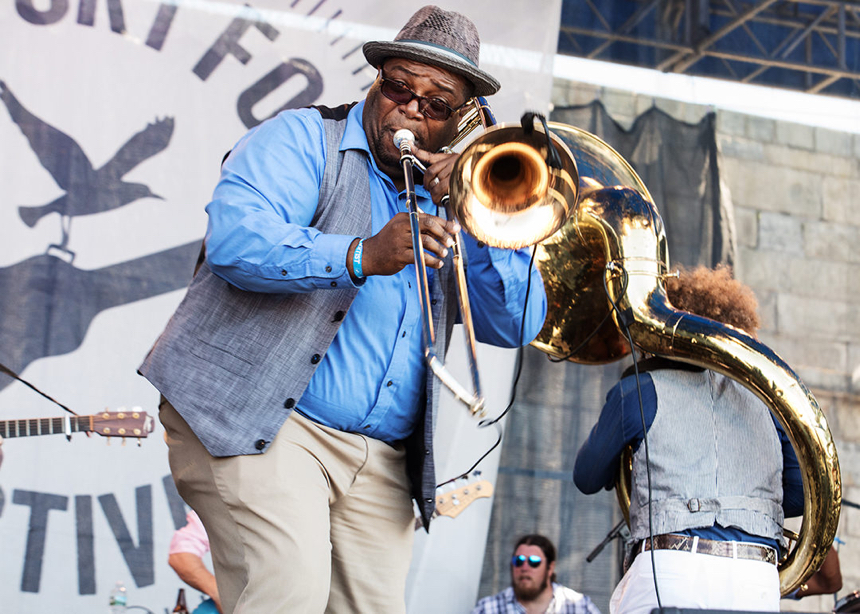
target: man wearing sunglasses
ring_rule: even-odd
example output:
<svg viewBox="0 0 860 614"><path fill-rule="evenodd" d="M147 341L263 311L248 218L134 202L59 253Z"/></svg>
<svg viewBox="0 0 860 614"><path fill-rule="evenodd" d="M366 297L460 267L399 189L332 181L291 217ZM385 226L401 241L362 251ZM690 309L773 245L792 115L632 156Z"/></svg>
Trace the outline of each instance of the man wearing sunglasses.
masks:
<svg viewBox="0 0 860 614"><path fill-rule="evenodd" d="M200 517L208 534L224 613L403 613L405 585L413 541L413 497L428 527L435 499L433 427L440 386L426 366L410 224L403 197L405 181L392 135L402 128L415 134L415 154L428 169L416 179L421 238L429 270L431 309L438 356L444 356L458 312L451 249L458 224L445 218L441 206L457 155L440 151L454 138L468 98L496 93L500 84L478 66L480 43L476 27L465 16L430 6L417 11L393 41L365 43L362 51L378 75L362 102L335 108L286 110L252 130L231 150L207 213L206 256L185 298L139 370L164 396L159 416L166 429L171 467L179 492ZM530 251L492 249L464 235L468 287L478 341L509 348L533 340L545 318L546 299L539 273L530 266Z"/></svg>
<svg viewBox="0 0 860 614"><path fill-rule="evenodd" d="M555 568L556 550L553 544L547 537L537 534L530 534L522 537L517 541L511 561L511 586L499 593L479 600L471 614L600 614L599 610L589 597L556 583Z"/></svg>

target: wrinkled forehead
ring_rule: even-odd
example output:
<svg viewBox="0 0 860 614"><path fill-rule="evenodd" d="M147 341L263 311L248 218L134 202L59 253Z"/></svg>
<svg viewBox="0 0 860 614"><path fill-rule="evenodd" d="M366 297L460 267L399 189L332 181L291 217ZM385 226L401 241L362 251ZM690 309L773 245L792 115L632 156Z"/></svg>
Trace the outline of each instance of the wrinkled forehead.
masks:
<svg viewBox="0 0 860 614"><path fill-rule="evenodd" d="M471 83L462 76L442 67L409 59L393 56L385 59L380 65L386 76L401 78L408 77L414 79L425 79L438 88L449 91L453 94L465 98L470 95L472 88Z"/></svg>

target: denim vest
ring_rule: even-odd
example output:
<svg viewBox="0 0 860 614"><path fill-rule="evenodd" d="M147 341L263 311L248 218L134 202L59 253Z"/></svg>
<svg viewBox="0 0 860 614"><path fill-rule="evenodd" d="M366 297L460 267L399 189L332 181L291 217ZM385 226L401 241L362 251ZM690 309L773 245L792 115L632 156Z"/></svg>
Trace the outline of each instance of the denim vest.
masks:
<svg viewBox="0 0 860 614"><path fill-rule="evenodd" d="M648 433L653 508L653 531L655 535L718 524L725 527L736 527L751 534L783 541L782 476L782 454L780 442L767 407L752 393L731 379L711 371L696 372L666 369L651 372L657 395L657 413ZM643 539L649 535L648 512L648 483L645 458L645 446L641 445L634 455L630 513L633 539Z"/></svg>

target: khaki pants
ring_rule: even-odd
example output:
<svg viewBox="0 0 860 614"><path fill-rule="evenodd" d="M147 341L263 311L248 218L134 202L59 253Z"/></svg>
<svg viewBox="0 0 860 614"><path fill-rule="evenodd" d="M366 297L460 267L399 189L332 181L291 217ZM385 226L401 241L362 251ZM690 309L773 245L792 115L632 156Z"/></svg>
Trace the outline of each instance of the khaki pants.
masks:
<svg viewBox="0 0 860 614"><path fill-rule="evenodd" d="M402 446L394 447L372 438L324 427L293 412L264 454L218 458L211 456L169 402L163 402L159 416L166 430L171 470L180 495L198 513L208 532L217 582L225 614L294 613L308 614L399 613L405 612L405 583L411 556L414 520Z"/></svg>

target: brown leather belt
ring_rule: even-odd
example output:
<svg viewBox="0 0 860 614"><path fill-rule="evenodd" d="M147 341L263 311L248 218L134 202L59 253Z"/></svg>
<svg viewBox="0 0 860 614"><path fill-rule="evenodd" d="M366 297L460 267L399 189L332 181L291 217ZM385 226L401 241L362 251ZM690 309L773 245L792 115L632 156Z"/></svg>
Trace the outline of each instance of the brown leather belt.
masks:
<svg viewBox="0 0 860 614"><path fill-rule="evenodd" d="M712 540L697 538L690 536L671 534L662 534L654 537L654 550L671 550L689 552L693 552L715 556L767 562L776 565L778 561L776 550L766 546L739 542ZM640 551L652 550L650 537L641 542Z"/></svg>

